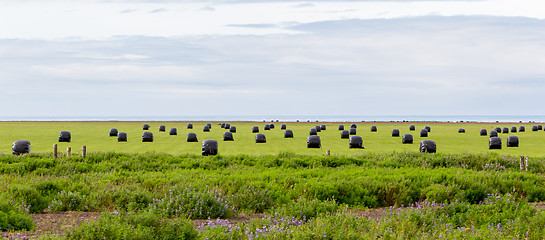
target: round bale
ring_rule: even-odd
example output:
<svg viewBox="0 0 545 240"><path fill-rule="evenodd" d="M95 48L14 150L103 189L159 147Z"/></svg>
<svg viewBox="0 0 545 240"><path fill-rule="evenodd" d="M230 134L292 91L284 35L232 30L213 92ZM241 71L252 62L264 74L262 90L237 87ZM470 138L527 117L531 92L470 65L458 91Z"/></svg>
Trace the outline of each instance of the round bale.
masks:
<svg viewBox="0 0 545 240"><path fill-rule="evenodd" d="M377 132L377 127L375 126L371 126L371 132Z"/></svg>
<svg viewBox="0 0 545 240"><path fill-rule="evenodd" d="M411 134L404 134L402 138L402 143L405 144L413 144L413 135Z"/></svg>
<svg viewBox="0 0 545 240"><path fill-rule="evenodd" d="M357 133L356 129L357 128L350 128L349 133L351 135L356 135L357 134L356 131Z"/></svg>
<svg viewBox="0 0 545 240"><path fill-rule="evenodd" d="M491 137L489 140L489 149L502 149L502 141L500 137Z"/></svg>
<svg viewBox="0 0 545 240"><path fill-rule="evenodd" d="M187 129L193 129L193 124L189 123L187 125Z"/></svg>
<svg viewBox="0 0 545 240"><path fill-rule="evenodd" d="M400 136L400 132L399 129L393 129L392 132L392 137L399 137Z"/></svg>
<svg viewBox="0 0 545 240"><path fill-rule="evenodd" d="M284 133L284 138L293 138L293 131L291 130L285 130Z"/></svg>
<svg viewBox="0 0 545 240"><path fill-rule="evenodd" d="M421 152L426 153L436 153L437 149L435 141L431 140L422 140L419 147L420 151Z"/></svg>
<svg viewBox="0 0 545 240"><path fill-rule="evenodd" d="M489 136L490 138L495 137L499 136L498 135L496 131L494 130L492 131L490 131L490 135Z"/></svg>
<svg viewBox="0 0 545 240"><path fill-rule="evenodd" d="M171 128L169 131L169 135L177 135L177 128Z"/></svg>
<svg viewBox="0 0 545 240"><path fill-rule="evenodd" d="M197 136L196 133L189 132L191 133L187 133L187 137L186 141L189 142L198 142Z"/></svg>
<svg viewBox="0 0 545 240"><path fill-rule="evenodd" d="M153 133L151 132L144 132L142 136L142 142L153 142Z"/></svg>
<svg viewBox="0 0 545 240"><path fill-rule="evenodd" d="M67 131L61 131L60 130L59 137L58 141L61 142L70 142L71 140L71 133Z"/></svg>
<svg viewBox="0 0 545 240"><path fill-rule="evenodd" d="M309 135L317 135L317 131L316 128L313 128L309 129Z"/></svg>
<svg viewBox="0 0 545 240"><path fill-rule="evenodd" d="M166 127L164 125L160 125L162 126L159 126L159 131L161 132L165 132L166 131Z"/></svg>
<svg viewBox="0 0 545 240"><path fill-rule="evenodd" d="M204 140L202 143L202 155L205 156L213 155L217 155L218 151L218 143L216 140L208 139L209 140Z"/></svg>
<svg viewBox="0 0 545 240"><path fill-rule="evenodd" d="M321 148L321 143L320 136L316 135L312 135L307 137L307 148Z"/></svg>
<svg viewBox="0 0 545 240"><path fill-rule="evenodd" d="M480 132L480 136L487 136L488 134L487 129L481 129Z"/></svg>
<svg viewBox="0 0 545 240"><path fill-rule="evenodd" d="M30 141L24 140L17 140L19 141L15 141L12 146L12 154L15 155L27 154L31 152L31 145Z"/></svg>
<svg viewBox="0 0 545 240"><path fill-rule="evenodd" d="M428 130L426 129L422 129L420 132L420 137L428 137Z"/></svg>
<svg viewBox="0 0 545 240"><path fill-rule="evenodd" d="M150 126L149 124L143 124L143 130L149 130Z"/></svg>
<svg viewBox="0 0 545 240"><path fill-rule="evenodd" d="M125 132L119 132L117 136L117 141L120 142L127 142L127 133Z"/></svg>
<svg viewBox="0 0 545 240"><path fill-rule="evenodd" d="M264 134L260 133L257 133L255 139L256 139L256 143L266 143L266 136Z"/></svg>
<svg viewBox="0 0 545 240"><path fill-rule="evenodd" d="M230 126L229 131L233 133L236 133L236 126Z"/></svg>
<svg viewBox="0 0 545 240"><path fill-rule="evenodd" d="M350 136L349 144L349 148L358 148L363 149L363 138L360 136Z"/></svg>
<svg viewBox="0 0 545 240"><path fill-rule="evenodd" d="M344 125L339 125L338 128L339 132L340 131L344 130Z"/></svg>
<svg viewBox="0 0 545 240"><path fill-rule="evenodd" d="M509 136L507 139L507 147L519 147L519 138L516 136Z"/></svg>
<svg viewBox="0 0 545 240"><path fill-rule="evenodd" d="M342 130L341 133L341 139L348 139L350 134L348 130Z"/></svg>
<svg viewBox="0 0 545 240"><path fill-rule="evenodd" d="M259 133L259 130L258 126L253 126L252 131L252 133Z"/></svg>
<svg viewBox="0 0 545 240"><path fill-rule="evenodd" d="M223 137L223 141L234 141L234 138L232 132L224 132Z"/></svg>
<svg viewBox="0 0 545 240"><path fill-rule="evenodd" d="M410 125L409 128L410 131L415 131L415 125Z"/></svg>
<svg viewBox="0 0 545 240"><path fill-rule="evenodd" d="M118 132L119 131L115 128L111 128L113 129L110 129L109 134L110 138L111 137L117 136Z"/></svg>

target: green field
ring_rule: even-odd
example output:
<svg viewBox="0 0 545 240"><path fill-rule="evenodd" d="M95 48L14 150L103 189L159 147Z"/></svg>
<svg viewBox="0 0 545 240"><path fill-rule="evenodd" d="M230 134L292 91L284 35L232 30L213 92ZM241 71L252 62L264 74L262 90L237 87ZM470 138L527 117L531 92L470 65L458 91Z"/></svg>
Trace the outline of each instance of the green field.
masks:
<svg viewBox="0 0 545 240"><path fill-rule="evenodd" d="M436 141L439 153L485 153L494 152L505 155L545 156L545 131L532 132L531 127L536 124L523 123L450 123L428 122L405 123L377 122L357 122L357 135L363 136L365 149L348 149L348 139L340 139L340 131L336 130L341 123L348 130L352 123L290 122L275 122L275 128L269 131L262 130L266 122L231 122L230 125L238 127L234 142L224 142L221 137L226 130L220 128L220 122L210 122L212 126L211 132L203 132L202 128L207 122L192 122L195 129L187 129L188 122L0 122L0 152L11 153L11 144L17 140L29 140L32 145L32 152L39 153L52 152L52 146L57 143L60 151L64 152L70 146L74 154L79 154L83 145L87 146L88 152L122 152L133 153L156 152L175 154L200 154L202 141L206 139L214 139L219 141L219 154L224 155L251 154L276 154L280 152L290 152L309 155L323 155L329 149L333 155L354 155L369 152L417 152L419 143L423 138L419 138L419 131L426 126L432 127L428 139ZM526 126L526 132L520 133L499 134L503 142L503 150L488 150L488 137L479 136L479 131L484 128L490 131L497 127L513 127ZM319 133L322 143L322 149L306 149L306 140L310 128L323 124L327 125L327 130ZM391 137L391 129L399 129L402 135L408 133L413 134L415 144L401 144L401 137ZM154 135L154 143L141 143L142 127L144 123L150 124L150 130ZM110 127L128 133L128 142L117 142L117 138L108 136ZM255 144L255 134L251 133L252 126L258 126L267 138L267 144ZM506 148L506 140L508 135L517 135L520 140L520 148ZM58 135L60 131L71 131L72 141L68 143L58 143ZM287 128L294 132L294 139L283 139L284 131L280 129L281 124L287 124ZM197 134L199 142L193 143L186 142L187 132L193 132ZM178 136L170 136L168 130L174 127L178 130ZM158 132L159 125L166 125L166 132ZM378 126L378 132L370 132L371 125ZM409 125L416 125L416 131L409 131ZM465 134L458 134L459 127L466 130Z"/></svg>

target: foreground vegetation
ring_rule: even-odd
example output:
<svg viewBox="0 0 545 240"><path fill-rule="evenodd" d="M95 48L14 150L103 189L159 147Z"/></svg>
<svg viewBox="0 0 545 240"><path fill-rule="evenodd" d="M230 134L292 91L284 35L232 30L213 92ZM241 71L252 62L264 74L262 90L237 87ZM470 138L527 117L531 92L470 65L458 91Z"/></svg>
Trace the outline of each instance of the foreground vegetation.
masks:
<svg viewBox="0 0 545 240"><path fill-rule="evenodd" d="M34 228L29 213L76 211L104 211L99 221L72 230L65 237L72 239L97 239L100 235L111 239L130 238L153 239L186 238L234 239L247 238L318 238L341 239L351 235L355 238L436 238L440 236L453 236L459 238L521 238L540 239L545 237L543 225L545 215L528 204L545 200L545 158L530 157L527 171L520 171L518 157L504 156L493 154L442 154L394 153L369 153L353 156L314 156L286 153L259 156L247 155L235 155L204 157L197 155L98 153L84 157L52 158L50 154L35 154L20 156L0 155L0 226L3 231L14 231ZM194 228L190 219L231 219L239 214L263 213L269 216L234 226L224 221L213 221ZM359 218L353 213L356 209L385 208L385 214L377 219Z"/></svg>

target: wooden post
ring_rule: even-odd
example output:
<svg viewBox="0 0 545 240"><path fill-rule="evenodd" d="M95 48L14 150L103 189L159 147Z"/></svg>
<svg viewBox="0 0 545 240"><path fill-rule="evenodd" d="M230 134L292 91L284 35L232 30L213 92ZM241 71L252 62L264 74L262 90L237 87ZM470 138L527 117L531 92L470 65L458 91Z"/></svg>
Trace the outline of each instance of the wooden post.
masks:
<svg viewBox="0 0 545 240"><path fill-rule="evenodd" d="M330 150L327 150L326 152L326 156L330 156Z"/></svg>
<svg viewBox="0 0 545 240"><path fill-rule="evenodd" d="M67 150L67 157L70 157L71 155L71 147L68 147Z"/></svg>
<svg viewBox="0 0 545 240"><path fill-rule="evenodd" d="M528 171L527 166L528 168L528 156L526 156L525 159L525 171Z"/></svg>
<svg viewBox="0 0 545 240"><path fill-rule="evenodd" d="M520 170L523 171L524 171L525 167L524 166L524 156L521 156L520 158L519 167L520 165Z"/></svg>
<svg viewBox="0 0 545 240"><path fill-rule="evenodd" d="M56 158L58 157L58 153L57 148L58 147L57 144L54 144L53 147L53 157Z"/></svg>
<svg viewBox="0 0 545 240"><path fill-rule="evenodd" d="M82 157L86 157L86 146L82 146Z"/></svg>

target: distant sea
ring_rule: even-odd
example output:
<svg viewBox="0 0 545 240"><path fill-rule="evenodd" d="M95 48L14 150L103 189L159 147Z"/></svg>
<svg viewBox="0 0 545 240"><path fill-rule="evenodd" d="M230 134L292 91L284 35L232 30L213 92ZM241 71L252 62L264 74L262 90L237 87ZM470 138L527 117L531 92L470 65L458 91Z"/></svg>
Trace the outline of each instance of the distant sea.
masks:
<svg viewBox="0 0 545 240"><path fill-rule="evenodd" d="M393 121L412 121L410 122L421 121L452 122L521 122L545 122L545 116L503 116L499 115L495 116L456 115L451 116L439 115L435 116L431 115L395 116L370 116L358 115L346 116L322 115L308 116L304 115L298 116L294 115L278 116L239 115L241 116L0 116L0 121L261 121L268 121L294 122L298 121L305 122L309 121L313 122L317 121L322 122L355 122L384 121L388 122Z"/></svg>

